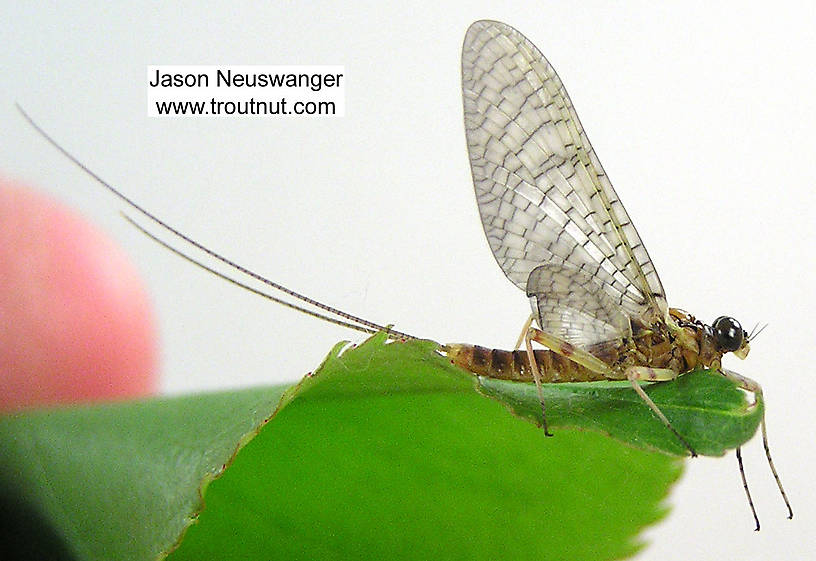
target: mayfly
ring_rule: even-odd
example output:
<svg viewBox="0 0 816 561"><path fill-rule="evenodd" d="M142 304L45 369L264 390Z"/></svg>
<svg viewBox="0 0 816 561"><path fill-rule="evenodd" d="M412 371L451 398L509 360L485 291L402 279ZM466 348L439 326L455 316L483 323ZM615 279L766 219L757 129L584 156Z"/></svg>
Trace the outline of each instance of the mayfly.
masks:
<svg viewBox="0 0 816 561"><path fill-rule="evenodd" d="M761 385L721 366L721 357L730 352L743 360L748 354L751 337L733 317L720 316L710 326L677 308L669 308L661 281L636 230L596 156L565 89L550 63L526 37L510 26L492 21L477 21L467 30L462 53L462 84L466 138L477 202L484 230L493 255L509 280L527 294L532 309L513 352L452 343L439 348L455 364L480 376L536 383L545 434L549 435L542 383L628 380L636 393L693 457L697 453L642 388L640 382L671 380L700 366L715 371L761 399ZM33 127L68 158L139 213L173 235L237 271L322 311L317 311L277 298L213 269L157 237L125 214L125 218L149 237L189 261L234 284L314 317L367 333L386 329L392 338L412 339L416 337L350 314L307 297L252 272L195 241L149 212L83 165L20 110ZM770 456L764 414L760 427L767 461L791 518L794 514ZM735 450L743 484L758 531L759 522L744 474L739 447ZM534 350L533 341L547 348Z"/></svg>

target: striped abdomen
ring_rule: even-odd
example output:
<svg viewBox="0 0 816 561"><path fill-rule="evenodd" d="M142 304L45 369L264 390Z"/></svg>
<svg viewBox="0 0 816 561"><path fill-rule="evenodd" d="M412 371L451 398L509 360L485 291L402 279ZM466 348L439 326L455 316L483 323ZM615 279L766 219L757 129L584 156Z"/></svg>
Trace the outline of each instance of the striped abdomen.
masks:
<svg viewBox="0 0 816 561"><path fill-rule="evenodd" d="M509 351L464 344L447 344L442 349L455 365L478 375L490 378L524 382L532 382L533 378L526 350ZM535 349L534 354L541 377L541 381L546 383L565 382L584 382L606 380L604 376L586 368L565 357L546 349Z"/></svg>

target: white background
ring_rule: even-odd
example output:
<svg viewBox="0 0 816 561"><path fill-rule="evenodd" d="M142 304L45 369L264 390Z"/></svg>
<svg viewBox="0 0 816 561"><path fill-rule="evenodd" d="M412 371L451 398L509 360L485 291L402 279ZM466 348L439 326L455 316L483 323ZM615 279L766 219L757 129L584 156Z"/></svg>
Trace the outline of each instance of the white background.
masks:
<svg viewBox="0 0 816 561"><path fill-rule="evenodd" d="M173 393L294 380L317 365L334 342L357 335L280 308L208 276L146 240L117 216L121 205L37 137L12 107L16 100L94 170L194 238L258 272L339 307L435 340L511 347L528 310L526 298L505 279L490 254L476 211L463 137L459 77L460 48L466 27L477 18L499 19L519 28L548 56L565 83L596 150L650 251L672 303L708 320L730 313L750 328L757 321L770 322L746 362L726 364L765 384L772 449L797 514L788 522L757 440L745 447L746 467L764 529L755 535L733 458L693 460L671 497L672 515L647 535L653 542L641 559L795 559L812 549L816 497L811 480L816 459L813 446L814 238L814 53L814 9L807 3L774 2L754 11L744 3L629 4L611 7L604 2L467 2L428 2L400 8L375 2L248 5L77 4L70 8L6 6L0 31L3 47L0 82L0 170L47 190L116 237L140 267L157 307L163 346L163 389ZM347 81L345 118L153 119L146 117L145 67L151 64L345 65Z"/></svg>

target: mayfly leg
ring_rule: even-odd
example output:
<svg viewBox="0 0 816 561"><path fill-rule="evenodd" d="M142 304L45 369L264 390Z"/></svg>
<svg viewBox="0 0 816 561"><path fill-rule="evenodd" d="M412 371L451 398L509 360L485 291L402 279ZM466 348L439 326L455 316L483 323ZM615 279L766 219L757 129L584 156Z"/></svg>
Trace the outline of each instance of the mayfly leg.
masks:
<svg viewBox="0 0 816 561"><path fill-rule="evenodd" d="M670 431L679 439L686 449L688 449L692 457L697 457L695 449L688 442L674 427L659 408L643 389L638 382L642 380L647 381L667 381L676 379L678 373L670 369L645 367L641 366L634 366L626 370L627 378L635 391Z"/></svg>
<svg viewBox="0 0 816 561"><path fill-rule="evenodd" d="M528 332L535 318L535 314L530 314L528 318L525 322L517 340L516 344L514 348L516 350L520 349L528 335Z"/></svg>
<svg viewBox="0 0 816 561"><path fill-rule="evenodd" d="M540 372L536 361L529 334L529 331L534 328L528 327L528 334L524 339L528 359L536 387L542 414L542 425L545 436L553 436L553 434L549 432L548 427L546 413L546 407L544 399Z"/></svg>
<svg viewBox="0 0 816 561"><path fill-rule="evenodd" d="M531 326L527 332L527 338L530 342L533 340L548 348L554 352L592 371L603 375L608 379L615 379L612 369L605 363L590 353L556 336Z"/></svg>
<svg viewBox="0 0 816 561"><path fill-rule="evenodd" d="M793 510L774 464L769 448L764 410L762 416L760 424L763 446L767 461L780 493L787 508L789 520L793 518ZM758 400L762 399L763 394L761 386L755 381L739 374L733 371L721 368L720 371L723 376L739 385L739 387L754 394L755 398L754 406L758 405ZM759 530L759 522L748 487L743 465L740 448L737 448L736 452L740 473L752 513L756 522L756 530Z"/></svg>
<svg viewBox="0 0 816 561"><path fill-rule="evenodd" d="M546 409L542 387L541 376L532 346L534 340L560 355L595 372L607 376L612 374L611 369L604 363L586 351L576 348L568 342L557 337L546 333L531 325L534 318L532 314L525 323L524 340L528 359L537 390L542 412L542 422L545 435L552 436L549 432L546 417Z"/></svg>
<svg viewBox="0 0 816 561"><path fill-rule="evenodd" d="M608 379L619 379L608 365L587 351L580 349L558 337L529 325L525 339L527 354L539 394L543 415L545 410L543 395L540 384L540 373L536 363L531 343L533 340L541 344L558 354L592 371L603 375ZM675 379L678 373L670 369L660 368L641 367L635 366L627 369L625 373L633 388L639 396L662 422L675 436L690 453L693 458L697 456L696 451L681 434L677 431L665 415L637 382L642 381L666 381ZM547 427L545 416L543 425L546 433Z"/></svg>
<svg viewBox="0 0 816 561"><path fill-rule="evenodd" d="M738 462L739 470L743 486L755 523L755 531L760 531L760 523L750 491L744 469L741 453L741 447L736 447L736 457Z"/></svg>

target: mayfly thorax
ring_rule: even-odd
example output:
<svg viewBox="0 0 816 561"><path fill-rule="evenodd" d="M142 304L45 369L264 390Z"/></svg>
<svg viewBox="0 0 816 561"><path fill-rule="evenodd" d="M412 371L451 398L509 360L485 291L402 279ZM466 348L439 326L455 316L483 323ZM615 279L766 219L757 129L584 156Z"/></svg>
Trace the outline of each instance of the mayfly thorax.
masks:
<svg viewBox="0 0 816 561"><path fill-rule="evenodd" d="M536 383L545 433L549 435L541 383L625 380L693 457L697 453L643 389L640 383L671 380L698 367L711 369L761 398L760 385L721 366L721 358L728 352L745 359L752 336L732 317L721 316L709 325L676 308L669 308L661 281L634 226L596 156L567 93L551 65L528 39L507 24L479 20L467 30L462 53L462 86L467 147L480 216L491 251L505 275L528 296L532 312L525 322L515 350L506 351L452 343L439 348L452 362L480 376ZM108 184L58 144L20 109L34 128L68 158L148 220L211 257L303 304L280 299L213 269L169 244L126 215L128 221L160 244L202 268L252 292L315 317L366 333L387 330L392 338L411 339L415 337L320 303L256 274L187 237ZM764 415L760 425L766 457L790 516L794 515L769 453ZM746 482L739 448L736 449L741 477L758 530L759 523ZM533 341L545 348L533 349Z"/></svg>

